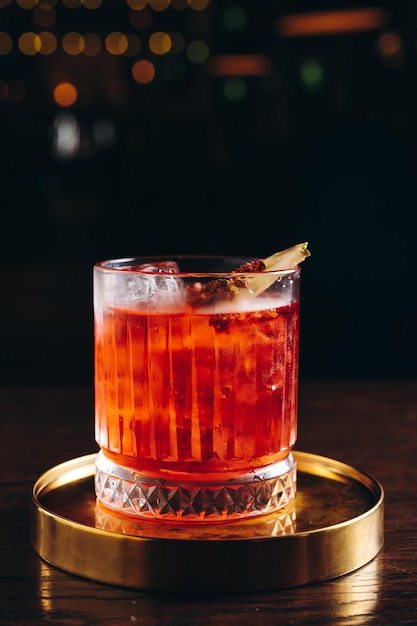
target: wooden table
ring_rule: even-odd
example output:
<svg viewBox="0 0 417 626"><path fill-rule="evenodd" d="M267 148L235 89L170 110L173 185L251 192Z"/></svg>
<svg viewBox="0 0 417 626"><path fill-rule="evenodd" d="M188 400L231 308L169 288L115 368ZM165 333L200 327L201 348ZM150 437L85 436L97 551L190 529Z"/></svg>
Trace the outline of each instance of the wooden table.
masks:
<svg viewBox="0 0 417 626"><path fill-rule="evenodd" d="M386 625L417 624L417 382L310 382L300 384L299 438L297 449L338 459L370 474L383 484L385 492L385 547L374 560L359 570L340 578L318 584L274 592L208 596L184 594L166 594L113 587L76 577L43 563L29 545L29 504L31 487L41 473L60 462L97 451L94 441L92 389L82 387L17 387L0 389L0 451L1 485L0 512L1 543L0 624L6 626L57 624L64 626L141 624L146 625L187 626L305 624L357 625L372 624Z"/></svg>

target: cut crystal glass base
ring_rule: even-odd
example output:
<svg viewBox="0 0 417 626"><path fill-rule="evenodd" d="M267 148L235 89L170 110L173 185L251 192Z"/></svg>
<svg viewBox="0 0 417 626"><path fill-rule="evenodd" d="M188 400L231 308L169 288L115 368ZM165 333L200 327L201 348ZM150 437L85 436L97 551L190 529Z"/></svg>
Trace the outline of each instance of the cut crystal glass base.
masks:
<svg viewBox="0 0 417 626"><path fill-rule="evenodd" d="M101 451L96 461L95 487L97 498L107 508L123 515L146 518L182 521L215 521L241 518L269 513L287 506L295 497L297 484L296 465L291 454L283 461L243 476L242 481L234 480L224 484L188 482L168 484L165 480L151 479L129 468L118 465L107 459Z"/></svg>

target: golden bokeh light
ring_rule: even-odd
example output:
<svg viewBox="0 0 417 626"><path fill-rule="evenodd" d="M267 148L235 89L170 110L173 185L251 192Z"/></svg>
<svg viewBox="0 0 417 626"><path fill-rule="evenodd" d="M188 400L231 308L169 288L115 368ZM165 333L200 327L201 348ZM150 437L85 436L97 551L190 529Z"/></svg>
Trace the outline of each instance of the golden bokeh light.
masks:
<svg viewBox="0 0 417 626"><path fill-rule="evenodd" d="M170 0L148 0L149 5L154 11L161 12L167 9L168 8L170 4Z"/></svg>
<svg viewBox="0 0 417 626"><path fill-rule="evenodd" d="M9 34L4 32L0 32L0 55L6 55L11 51L13 47L13 43L12 39Z"/></svg>
<svg viewBox="0 0 417 626"><path fill-rule="evenodd" d="M28 56L32 56L37 54L40 50L41 46L41 42L40 38L36 33L32 32L25 32L19 37L18 41L18 45L19 49L24 55Z"/></svg>
<svg viewBox="0 0 417 626"><path fill-rule="evenodd" d="M77 90L73 84L69 82L61 82L54 87L53 94L53 99L59 106L64 107L68 107L74 104L78 98L78 94Z"/></svg>
<svg viewBox="0 0 417 626"><path fill-rule="evenodd" d="M148 4L148 0L126 0L129 7L130 7L135 10L140 10L144 9L147 5Z"/></svg>
<svg viewBox="0 0 417 626"><path fill-rule="evenodd" d="M74 32L67 32L62 39L62 47L65 52L70 55L77 55L84 51L85 46L85 42L84 38L80 33Z"/></svg>
<svg viewBox="0 0 417 626"><path fill-rule="evenodd" d="M188 0L188 5L194 10L204 10L208 7L209 3L209 0Z"/></svg>
<svg viewBox="0 0 417 626"><path fill-rule="evenodd" d="M40 39L41 45L39 52L44 55L48 55L53 54L56 50L58 46L57 41L55 35L50 32L46 31L38 34Z"/></svg>
<svg viewBox="0 0 417 626"><path fill-rule="evenodd" d="M102 48L102 43L100 38L97 34L93 33L85 33L83 37L84 37L84 45L83 54L86 56L93 56L98 55Z"/></svg>
<svg viewBox="0 0 417 626"><path fill-rule="evenodd" d="M115 55L120 55L126 52L128 45L128 41L126 36L120 32L113 32L109 33L105 39L105 45L106 49L110 54Z"/></svg>
<svg viewBox="0 0 417 626"><path fill-rule="evenodd" d="M155 76L155 70L154 66L150 61L146 60L140 60L135 62L132 68L132 76L135 81L141 84L146 84L152 82Z"/></svg>
<svg viewBox="0 0 417 626"><path fill-rule="evenodd" d="M204 63L209 55L209 49L200 33L194 33L194 40L187 45L186 36L191 37L190 32L184 34L178 30L152 32L152 21L157 19L154 13L168 10L183 11L190 9L194 11L203 11L209 4L209 0L122 0L127 10L130 27L122 30L104 33L96 32L81 33L64 28L57 37L55 30L59 14L57 7L73 10L80 9L81 24L87 11L98 9L106 4L104 0L0 0L0 9L13 3L31 13L33 32L24 27L16 36L0 30L0 57L8 55L16 48L20 54L27 56L41 55L45 56L52 55L60 49L67 55L74 56L83 55L91 57L104 52L111 55L128 57L132 59L131 73L135 82L141 84L152 83L156 74L156 62L140 57L167 56L166 60L158 62L158 69L172 78L184 74L187 61L196 64ZM70 82L60 82L53 91L54 102L62 107L69 107L79 99L80 95L76 87ZM2 85L2 99L18 101L24 89L23 83L14 85L13 91L5 81ZM180 67L180 59L172 57L184 52L183 66ZM196 19L203 16L192 13L186 17ZM147 30L146 36L142 36L140 31ZM66 21L67 26L72 22Z"/></svg>
<svg viewBox="0 0 417 626"><path fill-rule="evenodd" d="M162 55L166 54L170 51L172 43L170 37L167 33L163 32L157 32L153 33L149 39L149 47L152 52L157 55Z"/></svg>

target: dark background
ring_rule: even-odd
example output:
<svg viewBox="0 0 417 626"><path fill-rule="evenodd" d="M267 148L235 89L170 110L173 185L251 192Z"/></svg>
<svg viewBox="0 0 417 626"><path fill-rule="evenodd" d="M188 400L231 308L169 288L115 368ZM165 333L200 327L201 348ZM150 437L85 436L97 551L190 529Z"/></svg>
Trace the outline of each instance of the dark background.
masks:
<svg viewBox="0 0 417 626"><path fill-rule="evenodd" d="M145 29L132 27L132 8L122 0L109 0L94 10L50 0L56 19L49 29L37 26L35 8L23 8L14 0L0 0L0 32L11 35L13 50L0 55L0 384L92 382L92 266L95 261L118 256L187 253L224 253L262 257L302 241L308 241L313 256L302 265L301 378L411 378L417 374L415 223L417 184L417 3L406 0L371 2L307 2L271 0L211 0L203 10L184 5L162 11L146 6L151 21ZM137 34L142 46L135 58L103 52L95 57L66 54L60 47L53 55L24 55L17 44L23 31L52 31L60 42L67 31L96 32L103 41L108 32L119 31ZM384 8L386 19L381 27L342 33L285 36L277 27L280 17L308 12L367 7ZM268 72L255 76L213 76L210 60L224 54L265 54L271 63ZM54 151L57 120L65 112L73 117L81 134L80 149L65 159ZM181 54L159 57L146 48L150 33L164 30L181 32L186 44ZM80 97L72 107L62 108L53 101L53 86L61 79L77 85ZM144 86L135 82L131 74L133 63L143 57L155 63L155 81ZM191 62L186 47L196 39L206 43L210 55L205 63ZM97 141L97 128L111 129L106 141ZM226 95L233 86L246 90L240 98ZM15 83L24 86L24 97L12 96ZM230 22L232 16L244 17L242 24Z"/></svg>

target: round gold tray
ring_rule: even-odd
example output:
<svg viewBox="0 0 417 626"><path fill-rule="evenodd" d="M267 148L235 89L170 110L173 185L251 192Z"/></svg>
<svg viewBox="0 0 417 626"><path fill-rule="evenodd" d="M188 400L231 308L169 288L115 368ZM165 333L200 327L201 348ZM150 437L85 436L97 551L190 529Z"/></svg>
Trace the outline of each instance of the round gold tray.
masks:
<svg viewBox="0 0 417 626"><path fill-rule="evenodd" d="M128 520L106 513L97 505L94 490L95 454L73 459L52 468L38 478L33 488L31 512L31 543L37 554L45 561L67 572L104 583L141 589L164 591L209 592L247 592L276 590L331 579L351 572L372 560L382 548L384 493L381 485L371 477L344 463L310 453L294 452L298 470L298 490L294 503L282 511L254 519L214 523L182 523Z"/></svg>

